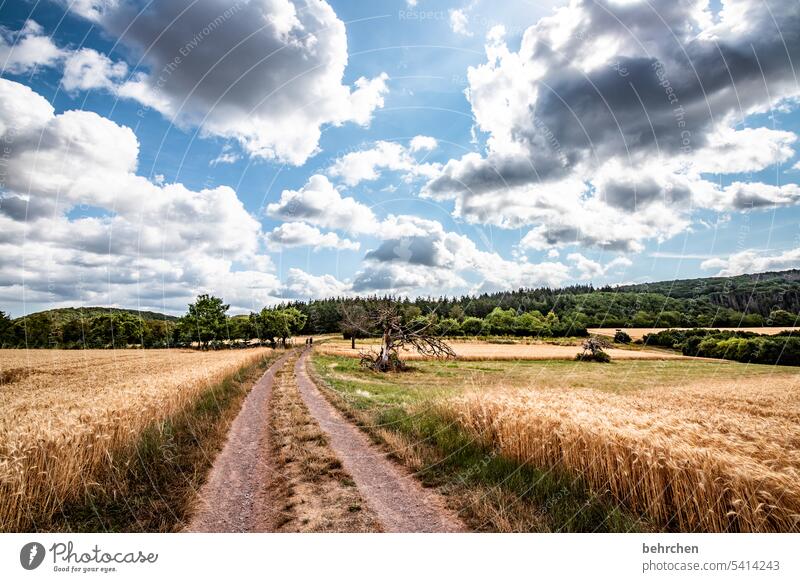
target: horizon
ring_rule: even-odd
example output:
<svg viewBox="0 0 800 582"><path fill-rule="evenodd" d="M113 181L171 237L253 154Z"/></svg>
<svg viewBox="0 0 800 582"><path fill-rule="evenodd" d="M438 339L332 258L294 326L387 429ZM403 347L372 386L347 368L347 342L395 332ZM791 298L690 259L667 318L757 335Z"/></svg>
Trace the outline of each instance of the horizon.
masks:
<svg viewBox="0 0 800 582"><path fill-rule="evenodd" d="M578 287L590 287L593 292L601 292L610 287L613 291L623 287L652 284L678 283L688 281L711 279L728 279L736 277L759 277L763 275L779 275L794 272L800 272L800 269L789 269L780 271L767 271L755 273L744 273L732 276L691 278L641 282L641 283L626 283L594 286L592 282L583 282L557 287L538 287L522 288L491 292L486 295L510 294L522 292L533 292L544 289L556 291L563 291ZM186 309L169 312L163 312L155 310L113 305L66 305L64 306L18 315L14 315L9 312L5 312L17 319L59 309L112 309L142 313L146 312L178 318L184 313ZM334 300L346 298L358 300L376 297L380 299L387 298L402 301L406 297L385 295L364 295L349 296L330 296L311 299L294 299L261 307L278 307L283 304L290 305L301 303L309 304L315 301ZM478 295L465 294L456 296L432 295L409 298L412 303L417 300L450 301L468 298L477 298ZM260 311L260 309L255 309L249 312L233 311L227 315L231 317L241 316Z"/></svg>
<svg viewBox="0 0 800 582"><path fill-rule="evenodd" d="M395 0L377 5L332 0L235 3L213 0L193 4L156 0L137 16L138 3L48 1L0 5L0 134L4 147L0 175L0 306L15 317L61 307L102 306L175 314L201 292L223 297L238 314L268 305L343 295L468 296L530 288L591 284L602 287L787 270L800 267L800 161L798 148L800 89L791 64L800 53L797 36L776 34L800 21L798 5L773 1L768 11L753 2L623 2L596 0L526 2L495 6L486 1Z"/></svg>

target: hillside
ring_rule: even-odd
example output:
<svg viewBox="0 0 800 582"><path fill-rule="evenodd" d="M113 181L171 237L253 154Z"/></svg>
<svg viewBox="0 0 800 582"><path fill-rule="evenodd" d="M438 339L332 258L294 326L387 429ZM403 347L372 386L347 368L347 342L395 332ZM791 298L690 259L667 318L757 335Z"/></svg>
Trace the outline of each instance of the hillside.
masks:
<svg viewBox="0 0 800 582"><path fill-rule="evenodd" d="M704 298L715 305L740 311L746 311L767 316L775 309L783 309L795 313L800 311L800 270L790 270L779 272L769 272L728 277L718 277L678 280L615 287L618 291L642 293L655 293L678 299L693 299Z"/></svg>
<svg viewBox="0 0 800 582"><path fill-rule="evenodd" d="M157 312L149 311L142 311L131 309L100 307L84 307L74 308L71 307L67 308L58 308L37 312L17 318L13 321L20 321L26 318L48 318L52 323L59 324L67 323L75 320L88 319L97 316L111 313L116 314L129 314L140 318L147 321L153 320L168 321L177 321L178 317Z"/></svg>
<svg viewBox="0 0 800 582"><path fill-rule="evenodd" d="M580 327L705 327L710 326L733 327L758 327L766 325L796 325L800 306L800 269L729 277L712 277L596 288L589 284L557 288L529 288L461 297L402 299L403 308L420 314L435 313L441 318L462 319L466 316L484 318L495 308L512 309L518 313L537 311L543 314L553 311L561 320ZM338 332L341 306L363 299L329 298L307 302L290 303L309 316L305 332Z"/></svg>

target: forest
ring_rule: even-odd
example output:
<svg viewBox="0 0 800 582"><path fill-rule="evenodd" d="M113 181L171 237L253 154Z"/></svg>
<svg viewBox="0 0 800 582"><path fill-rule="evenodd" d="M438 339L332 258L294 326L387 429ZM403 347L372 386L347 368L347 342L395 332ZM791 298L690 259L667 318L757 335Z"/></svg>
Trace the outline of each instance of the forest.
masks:
<svg viewBox="0 0 800 582"><path fill-rule="evenodd" d="M0 347L50 348L113 347L138 346L152 348L198 345L202 347L241 346L254 339L274 346L296 335L343 333L347 337L356 333L343 324L346 315L355 313L379 302L392 302L406 320L423 319L432 323L437 333L446 336L508 335L549 337L586 335L586 328L663 327L667 328L797 326L800 307L800 270L751 275L681 280L603 288L581 285L558 288L535 288L471 296L414 299L391 296L339 297L307 301L290 301L249 314L228 315L229 307L218 297L200 296L181 317L152 312L110 308L62 308L32 314L14 319L0 311Z"/></svg>

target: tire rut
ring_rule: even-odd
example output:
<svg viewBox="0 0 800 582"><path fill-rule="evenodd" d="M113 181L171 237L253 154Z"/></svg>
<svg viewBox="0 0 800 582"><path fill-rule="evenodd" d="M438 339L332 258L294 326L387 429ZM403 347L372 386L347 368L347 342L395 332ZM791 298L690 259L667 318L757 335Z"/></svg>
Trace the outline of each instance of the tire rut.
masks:
<svg viewBox="0 0 800 582"><path fill-rule="evenodd" d="M463 532L468 530L459 518L447 508L443 498L432 490L426 489L405 469L386 458L386 454L373 444L363 432L347 420L321 393L306 371L307 362L310 351L306 349L297 361L294 369L300 393L308 409L328 436L331 448L341 461L345 470L351 475L363 497L375 513L387 532Z"/></svg>
<svg viewBox="0 0 800 582"><path fill-rule="evenodd" d="M252 388L246 398L239 413L232 423L226 442L216 459L206 481L199 491L195 512L187 528L188 532L247 532L258 531L265 512L264 501L260 493L268 476L268 405L276 373L293 354L289 352L274 362Z"/></svg>

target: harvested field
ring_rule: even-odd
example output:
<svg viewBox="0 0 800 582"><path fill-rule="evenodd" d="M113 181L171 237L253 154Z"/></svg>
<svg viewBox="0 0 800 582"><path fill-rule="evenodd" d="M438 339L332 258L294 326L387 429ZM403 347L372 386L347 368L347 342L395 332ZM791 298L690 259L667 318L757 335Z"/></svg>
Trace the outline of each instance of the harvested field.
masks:
<svg viewBox="0 0 800 582"><path fill-rule="evenodd" d="M262 349L203 352L184 350L91 350L75 351L41 350L0 350L0 412L0 531L30 528L69 502L79 501L92 488L104 488L114 477L114 473L135 451L143 433L162 424L191 405L206 392L245 366L255 364L271 354L271 349Z"/></svg>
<svg viewBox="0 0 800 582"><path fill-rule="evenodd" d="M642 339L644 335L664 331L668 329L695 329L693 328L673 328L660 327L656 328L591 328L587 330L590 334L594 334L613 337L617 329L623 329L633 340ZM740 331L768 335L774 335L783 331L787 331L791 330L800 331L800 327L745 327L737 328L725 327L715 328L717 327L708 329L718 329L724 331Z"/></svg>
<svg viewBox="0 0 800 582"><path fill-rule="evenodd" d="M546 343L517 343L509 344L460 341L448 342L455 352L459 360L469 361L498 360L572 360L580 350L579 345L557 345ZM676 359L687 359L682 355L666 351L652 350L638 350L610 348L606 350L613 359L657 360ZM316 348L319 353L347 357L360 357L360 351L377 351L377 346L373 344L359 345L355 351L351 349L349 343L337 342L324 342ZM401 356L406 360L424 360L429 358L410 351L404 351Z"/></svg>

